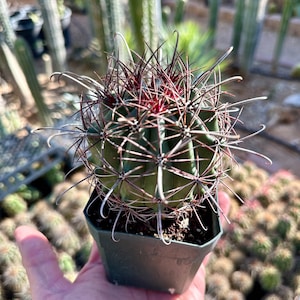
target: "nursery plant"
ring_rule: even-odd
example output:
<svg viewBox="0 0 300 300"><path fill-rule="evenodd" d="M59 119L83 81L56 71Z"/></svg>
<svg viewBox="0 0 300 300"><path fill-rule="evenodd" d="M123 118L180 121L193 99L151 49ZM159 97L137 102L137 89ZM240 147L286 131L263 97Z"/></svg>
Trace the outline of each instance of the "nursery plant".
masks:
<svg viewBox="0 0 300 300"><path fill-rule="evenodd" d="M154 289L174 293L181 293L187 289L207 253L212 250L222 233L222 229L219 216L223 213L218 201L218 188L223 185L229 169L234 160L231 149L253 152L239 147L240 142L247 137L242 138L236 133L234 126L239 120L240 111L235 107L246 102L266 99L261 97L240 101L234 104L221 102L223 85L242 78L238 76L223 80L217 66L232 52L231 48L209 68L193 71L184 55L177 52L177 40L172 56L165 58L161 56L163 44L156 49L148 49L149 53L142 56L128 51L127 58L120 58L116 52L108 58L108 66L106 75L96 79L67 72L52 74L59 79L69 79L79 84L83 88L78 115L79 123L61 128L58 135L72 135L75 140L73 147L76 151L76 156L85 166L88 174L86 179L90 182L91 194L84 211L88 226L99 248L108 279L113 283Z"/></svg>

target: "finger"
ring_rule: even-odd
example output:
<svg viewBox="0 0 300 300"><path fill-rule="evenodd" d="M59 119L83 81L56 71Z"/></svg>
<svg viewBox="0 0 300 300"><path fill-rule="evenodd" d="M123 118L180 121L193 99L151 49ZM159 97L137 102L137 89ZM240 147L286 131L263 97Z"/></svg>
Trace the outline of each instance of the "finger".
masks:
<svg viewBox="0 0 300 300"><path fill-rule="evenodd" d="M16 229L15 234L16 241L21 252L23 264L26 270L32 291L33 296L39 294L42 289L46 290L50 287L52 287L59 282L67 282L64 278L62 272L59 267L56 256L46 237L34 228L27 226L21 226Z"/></svg>
<svg viewBox="0 0 300 300"><path fill-rule="evenodd" d="M92 246L91 251L88 262L91 263L96 263L101 262L101 260L99 254L99 253L96 242L94 241Z"/></svg>
<svg viewBox="0 0 300 300"><path fill-rule="evenodd" d="M223 225L227 223L226 219L229 212L230 206L230 198L226 192L222 191L221 190L218 194L218 198L219 204L222 210L221 218L221 222Z"/></svg>
<svg viewBox="0 0 300 300"><path fill-rule="evenodd" d="M226 222L225 216L227 216L229 212L230 206L230 198L226 192L220 191L218 194L218 198L219 204L222 210L222 213L220 217L221 218L221 222L223 225L226 224L227 220ZM209 260L210 256L210 254L208 254L204 259L202 265L202 266L206 266Z"/></svg>

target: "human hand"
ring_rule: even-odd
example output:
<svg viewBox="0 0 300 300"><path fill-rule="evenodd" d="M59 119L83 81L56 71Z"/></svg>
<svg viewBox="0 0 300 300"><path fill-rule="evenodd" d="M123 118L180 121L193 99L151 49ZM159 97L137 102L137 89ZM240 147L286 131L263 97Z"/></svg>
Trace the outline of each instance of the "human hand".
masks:
<svg viewBox="0 0 300 300"><path fill-rule="evenodd" d="M15 237L21 253L24 266L27 272L33 300L77 300L85 299L92 300L96 299L101 300L120 299L127 300L141 300L145 299L150 300L155 300L159 299L164 300L194 300L203 300L205 293L205 267L209 258L207 256L198 271L192 283L186 292L180 295L172 295L164 293L130 287L113 285L107 281L104 268L95 243L93 245L89 259L85 266L82 269L73 283L66 279L59 267L57 259L52 247L45 236L34 228L27 226L19 226L15 232ZM230 203L228 195L220 191L219 196L219 202L224 214L228 213Z"/></svg>

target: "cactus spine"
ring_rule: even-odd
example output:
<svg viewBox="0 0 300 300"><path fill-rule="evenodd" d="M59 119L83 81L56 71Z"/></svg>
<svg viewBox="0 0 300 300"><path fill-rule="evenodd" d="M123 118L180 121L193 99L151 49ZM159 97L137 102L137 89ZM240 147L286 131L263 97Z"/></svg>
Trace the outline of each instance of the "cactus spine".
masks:
<svg viewBox="0 0 300 300"><path fill-rule="evenodd" d="M132 58L129 62L124 62L115 56L110 56L110 65L106 75L98 82L90 78L70 73L55 73L54 75L66 77L79 83L89 91L82 98L80 113L82 125L76 145L84 146L83 139L89 143L85 148L77 148L80 157L93 177L98 195L95 199L102 199L99 209L101 217L105 218L107 209L116 212L114 228L117 226L119 217L147 222L156 219L157 234L164 241L162 221L166 219L174 220L183 215L196 215L204 230L207 224L203 224L200 217L203 206L210 207L216 212L220 211L217 199L217 187L225 175L224 156L228 157L228 150L238 144L239 138L231 125L233 116L230 115L230 105L221 103L221 85L232 80L241 80L239 76L223 81L214 70L229 54L232 49L228 50L211 68L195 77L189 67L178 53L176 47L170 62L161 62L160 47L151 53L151 58L138 57L135 63ZM89 150L92 154L91 161L86 157ZM94 201L93 204L99 205L100 201ZM213 82L208 81L211 77L215 78Z"/></svg>

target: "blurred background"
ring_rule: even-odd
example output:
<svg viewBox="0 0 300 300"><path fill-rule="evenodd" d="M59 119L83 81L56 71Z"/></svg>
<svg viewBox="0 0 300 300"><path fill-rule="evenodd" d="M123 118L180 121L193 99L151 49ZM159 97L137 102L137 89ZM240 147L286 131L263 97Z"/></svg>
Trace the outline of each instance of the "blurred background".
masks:
<svg viewBox="0 0 300 300"><path fill-rule="evenodd" d="M32 224L45 233L56 249L62 270L72 280L87 259L91 243L81 211L90 195L86 182L77 185L65 194L61 193L85 177L84 170L67 150L72 142L65 138L54 138L50 149L47 144L48 135L38 132L32 135L30 130L43 126L60 127L69 122L77 108L81 89L70 82L49 80L53 72L66 70L95 78L104 75L107 67L107 55L120 47L120 40L115 33L120 33L135 52L141 55L146 51L143 40L152 48L165 41L163 57L170 57L176 40L175 29L179 34L179 51L188 56L196 74L210 67L230 46L235 46L232 54L221 67L224 78L241 74L245 80L225 86L227 93L235 96L224 96L224 101L232 102L260 96L267 96L269 100L252 102L245 105L237 131L242 137L251 134L265 124L267 129L241 145L265 154L273 161L272 166L251 153L235 153L237 161L242 163L241 168L234 168L230 175L236 181L225 182L231 189L230 195L234 203L231 213L232 222L225 231L225 237L214 254L208 273L207 299L293 299L300 294L300 181L300 0L151 0L64 0L23 0L0 0L0 233L1 299L29 299L28 284L13 238L14 228L20 224ZM235 192L245 199L246 204L240 208Z"/></svg>

